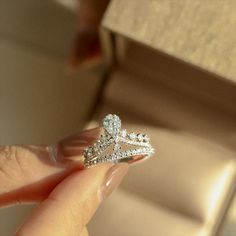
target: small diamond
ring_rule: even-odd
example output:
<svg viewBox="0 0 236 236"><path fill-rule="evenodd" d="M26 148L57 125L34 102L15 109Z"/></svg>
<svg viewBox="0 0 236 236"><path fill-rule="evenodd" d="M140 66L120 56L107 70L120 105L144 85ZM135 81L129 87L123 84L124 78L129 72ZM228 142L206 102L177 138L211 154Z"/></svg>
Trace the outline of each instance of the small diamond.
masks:
<svg viewBox="0 0 236 236"><path fill-rule="evenodd" d="M86 158L87 156L87 152L88 152L87 148L83 150L85 151L83 153Z"/></svg>
<svg viewBox="0 0 236 236"><path fill-rule="evenodd" d="M130 155L132 155L132 153L129 149L127 152L128 157Z"/></svg>
<svg viewBox="0 0 236 236"><path fill-rule="evenodd" d="M95 144L94 146L94 152L97 152L98 150L98 148Z"/></svg>
<svg viewBox="0 0 236 236"><path fill-rule="evenodd" d="M125 138L127 134L127 131L125 129L121 131L121 137Z"/></svg>
<svg viewBox="0 0 236 236"><path fill-rule="evenodd" d="M130 133L129 136L130 139L133 140L136 138L136 134L134 133Z"/></svg>
<svg viewBox="0 0 236 236"><path fill-rule="evenodd" d="M115 143L114 148L114 150L115 152L120 150L120 148L121 148L119 143Z"/></svg>
<svg viewBox="0 0 236 236"><path fill-rule="evenodd" d="M140 142L143 141L143 135L142 134L138 134L137 137L139 142L140 140Z"/></svg>
<svg viewBox="0 0 236 236"><path fill-rule="evenodd" d="M145 134L144 133L143 138L144 142L148 142L150 140L148 136Z"/></svg>
<svg viewBox="0 0 236 236"><path fill-rule="evenodd" d="M88 148L86 151L87 157L89 157L93 155L93 151L92 147Z"/></svg>

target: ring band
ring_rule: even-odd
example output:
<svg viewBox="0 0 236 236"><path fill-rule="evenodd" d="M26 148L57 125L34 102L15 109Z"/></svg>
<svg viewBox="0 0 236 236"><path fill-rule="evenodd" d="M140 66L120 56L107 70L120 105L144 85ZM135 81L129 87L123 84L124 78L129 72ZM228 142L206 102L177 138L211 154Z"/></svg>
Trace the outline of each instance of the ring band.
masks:
<svg viewBox="0 0 236 236"><path fill-rule="evenodd" d="M127 133L126 129L121 129L121 120L117 115L109 114L103 120L103 127L104 131L101 135L99 139L91 146L87 147L84 151L84 163L85 167L90 167L97 164L108 162L118 163L121 162L126 162L131 163L148 158L153 154L154 154L154 150L149 141L150 141L149 137L145 134ZM131 149L130 146L137 146Z"/></svg>

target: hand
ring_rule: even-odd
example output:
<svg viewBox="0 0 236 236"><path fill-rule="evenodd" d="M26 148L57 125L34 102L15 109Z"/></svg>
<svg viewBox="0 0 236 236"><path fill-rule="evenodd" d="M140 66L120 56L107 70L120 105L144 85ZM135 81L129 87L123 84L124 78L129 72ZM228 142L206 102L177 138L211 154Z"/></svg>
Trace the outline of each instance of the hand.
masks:
<svg viewBox="0 0 236 236"><path fill-rule="evenodd" d="M89 235L86 226L94 213L103 200L116 188L127 171L129 165L125 164L111 165L113 164L105 164L84 170L82 164L82 152L85 147L93 143L99 137L101 129L92 129L65 139L59 142L56 148L57 156L53 155L50 148L43 146L0 146L0 206L29 201L39 201L41 202L32 212L25 222L16 233L17 236L50 236L54 235L61 236L70 236L78 235L82 236Z"/></svg>

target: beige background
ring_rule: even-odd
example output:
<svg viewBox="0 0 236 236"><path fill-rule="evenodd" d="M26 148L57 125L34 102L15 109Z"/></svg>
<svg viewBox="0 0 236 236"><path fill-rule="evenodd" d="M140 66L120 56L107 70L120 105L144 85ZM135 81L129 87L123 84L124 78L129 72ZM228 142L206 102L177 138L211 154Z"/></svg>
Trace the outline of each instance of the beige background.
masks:
<svg viewBox="0 0 236 236"><path fill-rule="evenodd" d="M72 133L81 128L94 98L94 94L100 81L99 78L100 68L95 68L91 72L84 71L72 76L67 76L65 72L65 60L73 36L74 18L74 12L57 3L56 1L39 1L25 0L17 1L0 0L0 115L1 119L0 126L0 144L11 143L50 143L67 134ZM0 210L0 236L12 236L15 228L19 223L24 215L28 213L28 206L23 207L16 207Z"/></svg>
<svg viewBox="0 0 236 236"><path fill-rule="evenodd" d="M235 83L236 70L235 66L236 54L236 36L235 32L236 24L236 2L233 0L211 0L205 1L199 0L195 1L187 0L150 0L146 1L142 0L113 0L107 13L104 23L108 28L151 47L159 50L167 54L224 77Z"/></svg>

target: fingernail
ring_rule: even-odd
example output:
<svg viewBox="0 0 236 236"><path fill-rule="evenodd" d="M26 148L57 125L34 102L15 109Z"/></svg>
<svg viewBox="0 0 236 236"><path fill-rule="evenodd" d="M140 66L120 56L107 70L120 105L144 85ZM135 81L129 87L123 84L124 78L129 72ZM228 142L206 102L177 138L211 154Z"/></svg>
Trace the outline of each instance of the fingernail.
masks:
<svg viewBox="0 0 236 236"><path fill-rule="evenodd" d="M69 144L73 146L74 145L78 146L80 144L87 144L90 139L95 139L99 138L100 134L102 133L102 129L98 127L99 128L96 128L85 130L77 134L76 134L66 137L59 141L59 143L65 144ZM87 140L88 138L89 140Z"/></svg>
<svg viewBox="0 0 236 236"><path fill-rule="evenodd" d="M87 147L91 145L98 139L102 132L102 128L93 128L95 129L91 129L85 130L83 131L78 134L67 137L59 141L55 148L54 149L53 148L49 148L49 153L52 157L56 156L56 158L59 162L67 160L71 160L71 157L80 156L83 154L83 150ZM57 153L55 155L55 149L56 148Z"/></svg>
<svg viewBox="0 0 236 236"><path fill-rule="evenodd" d="M89 137L94 138L98 138L102 131L101 132L101 128L93 128L95 129L91 129L83 131L79 134L79 138L85 138Z"/></svg>
<svg viewBox="0 0 236 236"><path fill-rule="evenodd" d="M119 185L126 174L128 170L129 167L128 164L124 163L120 163L113 166L109 169L105 177L104 183L103 184L101 188L101 199L102 201L108 197Z"/></svg>

